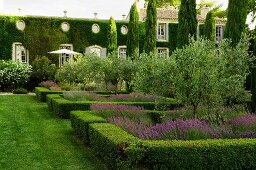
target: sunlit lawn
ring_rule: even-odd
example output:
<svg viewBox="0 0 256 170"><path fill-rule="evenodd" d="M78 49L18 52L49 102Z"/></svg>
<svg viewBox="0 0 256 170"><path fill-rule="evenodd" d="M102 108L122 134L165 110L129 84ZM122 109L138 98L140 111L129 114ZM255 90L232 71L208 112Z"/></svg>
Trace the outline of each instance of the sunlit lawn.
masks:
<svg viewBox="0 0 256 170"><path fill-rule="evenodd" d="M11 169L9 170L22 169L26 170L35 169L42 169L46 170L51 169L67 169L71 170L82 169L88 170L97 169L97 170L106 169L104 165L96 158L93 155L89 149L82 146L73 136L69 120L63 120L55 118L49 111L46 104L37 102L35 96L22 95L24 96L0 96L0 169Z"/></svg>

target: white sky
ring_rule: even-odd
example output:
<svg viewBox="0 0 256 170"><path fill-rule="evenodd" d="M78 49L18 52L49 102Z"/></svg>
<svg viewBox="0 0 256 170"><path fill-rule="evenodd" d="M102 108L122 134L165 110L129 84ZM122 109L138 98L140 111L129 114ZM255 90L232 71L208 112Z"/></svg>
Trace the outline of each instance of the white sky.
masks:
<svg viewBox="0 0 256 170"><path fill-rule="evenodd" d="M127 15L129 11L131 6L135 0L0 0L0 13L6 14L19 15L30 15L53 16L64 16L63 10L67 10L67 17L89 18L93 18L94 17L93 13L98 12L98 19L109 19L112 15L116 20L122 19L123 14ZM216 4L221 4L223 9L227 8L228 4L228 0L215 0ZM144 0L140 0L140 7L143 7ZM198 3L201 0L197 0ZM19 8L21 9L19 13Z"/></svg>
<svg viewBox="0 0 256 170"><path fill-rule="evenodd" d="M98 13L98 18L105 19L109 19L111 15L116 19L122 19L122 15L125 14L127 15L131 6L135 0L0 0L0 11L5 14L9 14L18 15L18 14L25 15L59 16L63 16L63 11L66 10L68 11L67 15L70 17L92 18L94 17L93 13L96 12ZM228 0L216 0L218 4L223 4L223 7L227 7ZM140 6L142 7L144 3L144 0L140 0ZM19 7L22 10L19 14Z"/></svg>

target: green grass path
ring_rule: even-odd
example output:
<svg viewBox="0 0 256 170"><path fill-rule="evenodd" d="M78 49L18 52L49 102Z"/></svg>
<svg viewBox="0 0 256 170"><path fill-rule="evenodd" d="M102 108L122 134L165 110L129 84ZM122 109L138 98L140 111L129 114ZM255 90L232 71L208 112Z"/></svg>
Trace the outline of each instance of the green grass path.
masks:
<svg viewBox="0 0 256 170"><path fill-rule="evenodd" d="M46 104L37 102L35 96L27 96L29 95L21 96L16 95L14 96L0 96L0 169L21 170L49 170L47 169L73 170L81 169L88 170L103 170L107 168L96 158L92 154L89 149L84 147L80 144L76 140L72 134L72 131L69 120L64 120L56 118L49 112Z"/></svg>

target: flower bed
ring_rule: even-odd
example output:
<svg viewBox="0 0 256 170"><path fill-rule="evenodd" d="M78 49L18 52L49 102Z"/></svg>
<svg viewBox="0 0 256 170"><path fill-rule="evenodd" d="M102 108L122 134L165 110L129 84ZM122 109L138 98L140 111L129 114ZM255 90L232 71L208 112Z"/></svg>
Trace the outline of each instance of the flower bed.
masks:
<svg viewBox="0 0 256 170"><path fill-rule="evenodd" d="M87 112L72 112L72 118L71 120L75 131L79 130L89 135L85 138L89 143L95 154L100 156L109 167L113 169L132 169L137 167L147 169L225 169L256 169L256 139L219 139L197 140L181 141L183 140L141 140L129 134L120 128L112 124L104 123L104 120L100 120L102 123L95 123L94 120L102 119ZM77 123L78 118L81 122ZM86 129L82 127L86 125ZM79 126L74 125L79 123Z"/></svg>
<svg viewBox="0 0 256 170"><path fill-rule="evenodd" d="M70 118L70 112L74 110L90 110L90 106L93 104L111 104L118 105L116 104L127 105L140 106L147 110L153 110L157 107L155 106L160 106L164 108L168 108L170 109L175 108L180 106L180 103L176 101L162 102L157 103L153 102L109 102L89 101L72 101L65 99L61 97L62 98L53 98L52 101L52 105L54 114L60 117L65 118Z"/></svg>

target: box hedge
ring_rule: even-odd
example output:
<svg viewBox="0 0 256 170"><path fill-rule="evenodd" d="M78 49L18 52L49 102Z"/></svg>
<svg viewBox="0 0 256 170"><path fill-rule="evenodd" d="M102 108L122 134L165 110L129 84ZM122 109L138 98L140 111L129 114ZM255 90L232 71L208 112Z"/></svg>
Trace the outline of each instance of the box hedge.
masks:
<svg viewBox="0 0 256 170"><path fill-rule="evenodd" d="M82 123L76 123L72 126L78 131L83 131L78 133L86 133L89 126L89 137L90 145L94 153L102 158L107 165L112 169L133 169L135 168L160 170L177 169L190 169L194 170L201 169L256 169L256 139L215 139L187 141L175 140L141 140L124 131L124 130L112 124L106 123L95 123L96 120L102 121L100 118L89 114L90 113L85 114L81 112L75 112L76 114L71 114L78 117L74 118L77 120L87 119ZM85 139L88 143L88 133Z"/></svg>
<svg viewBox="0 0 256 170"><path fill-rule="evenodd" d="M106 123L106 120L103 118L92 114L91 111L71 111L71 125L73 129L75 134L82 140L84 144L88 145L90 144L89 137L89 124L94 123Z"/></svg>
<svg viewBox="0 0 256 170"><path fill-rule="evenodd" d="M148 169L162 170L173 169L189 169L193 170L204 169L256 169L256 139L208 139L210 140L186 141L179 141L175 140L165 141L142 141L141 147L136 146L132 148L128 148L127 153L131 152L132 153L142 154L144 151L144 156L141 157L141 160L136 160L144 165Z"/></svg>
<svg viewBox="0 0 256 170"><path fill-rule="evenodd" d="M52 103L53 99L60 98L62 98L60 94L47 94L46 97L46 102L48 106L48 109L51 111L53 111L53 104Z"/></svg>
<svg viewBox="0 0 256 170"><path fill-rule="evenodd" d="M181 105L177 102L173 101L157 103L151 102L110 102L90 101L72 101L62 98L53 98L52 101L53 112L58 116L62 118L70 118L70 111L77 110L83 110L81 111L89 110L91 104L117 104L126 105L141 106L145 108L143 109L149 110L153 110L156 108L156 104L158 107L172 109L180 106Z"/></svg>
<svg viewBox="0 0 256 170"><path fill-rule="evenodd" d="M109 169L129 169L132 167L134 160L135 157L127 157L126 153L125 152L126 148L128 148L130 144L136 143L139 139L129 134L122 129L112 124L106 123L95 123L89 125L89 132L90 144L91 148L96 155L101 157L106 164L111 168Z"/></svg>
<svg viewBox="0 0 256 170"><path fill-rule="evenodd" d="M46 102L46 95L49 94L62 94L62 91L60 91L50 90L44 87L35 87L35 93L37 97L38 101L42 102Z"/></svg>

